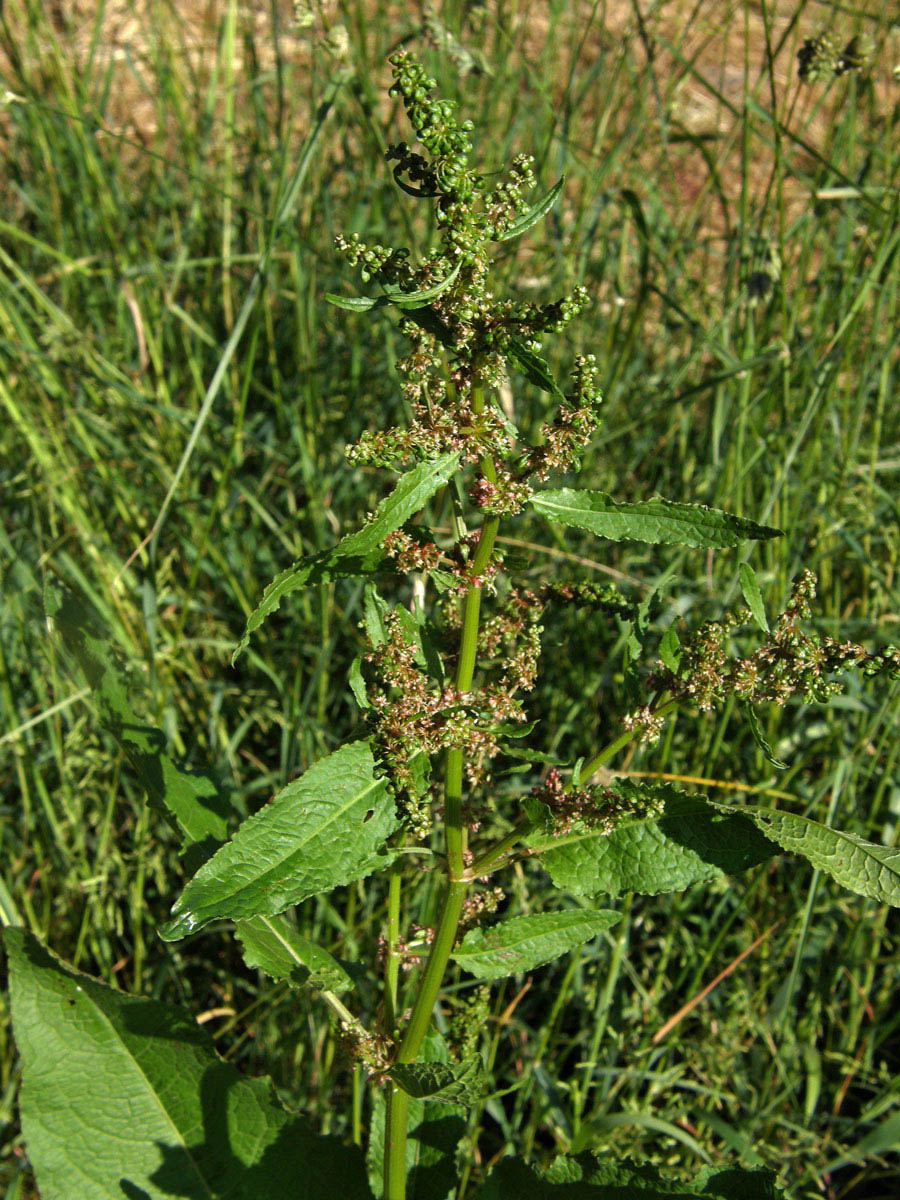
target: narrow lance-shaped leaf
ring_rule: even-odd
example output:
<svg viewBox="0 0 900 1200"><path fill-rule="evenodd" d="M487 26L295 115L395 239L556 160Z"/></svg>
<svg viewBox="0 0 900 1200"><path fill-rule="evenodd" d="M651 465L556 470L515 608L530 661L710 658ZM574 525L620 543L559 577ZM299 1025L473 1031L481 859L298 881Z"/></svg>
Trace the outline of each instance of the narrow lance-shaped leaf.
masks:
<svg viewBox="0 0 900 1200"><path fill-rule="evenodd" d="M240 825L234 837L213 856L190 881L172 909L173 919L159 931L164 940L176 940L218 918L244 919L274 915L312 895L364 877L386 861L377 854L397 824L394 802L384 779L376 777L373 754L368 740L347 745L316 763L282 790L269 805Z"/></svg>
<svg viewBox="0 0 900 1200"><path fill-rule="evenodd" d="M200 843L203 850L211 850L227 837L228 817L235 816L225 792L210 774L188 770L178 765L165 751L166 740L162 731L142 721L131 700L132 688L126 672L115 654L109 633L103 630L94 614L69 593L52 586L45 591L45 606L48 617L60 635L66 651L78 663L97 701L102 722L118 743L146 792L153 808L182 834L186 844Z"/></svg>
<svg viewBox="0 0 900 1200"><path fill-rule="evenodd" d="M26 1148L43 1200L168 1200L172 1197L205 1200L370 1200L362 1156L336 1139L317 1136L305 1119L284 1112L268 1080L246 1078L216 1055L209 1035L183 1010L121 993L63 965L24 930L7 929L2 938L8 957L13 1025L23 1069L20 1108Z"/></svg>
<svg viewBox="0 0 900 1200"><path fill-rule="evenodd" d="M724 812L701 796L687 794L669 785L613 780L609 790L618 792L626 803L644 803L653 816L623 817L609 834L599 828L582 825L556 835L536 834L531 840L532 848L541 854L540 861L558 887L578 896L617 895L631 890L649 895L678 890L690 885L745 870L773 856L775 847L740 809Z"/></svg>
<svg viewBox="0 0 900 1200"><path fill-rule="evenodd" d="M739 573L742 592L751 614L756 624L763 632L768 633L770 629L758 581L755 573L748 563L740 563Z"/></svg>
<svg viewBox="0 0 900 1200"><path fill-rule="evenodd" d="M395 285L385 284L384 288L386 298L392 303L401 307L417 308L437 298L450 288L458 276L462 265L461 258L446 277L433 285L413 292L403 292Z"/></svg>
<svg viewBox="0 0 900 1200"><path fill-rule="evenodd" d="M276 980L287 982L294 986L307 986L339 994L353 987L352 979L342 965L327 951L301 935L285 913L274 916L259 916L238 923L235 932L241 943L244 960L250 966L260 970Z"/></svg>
<svg viewBox="0 0 900 1200"><path fill-rule="evenodd" d="M754 823L764 835L783 849L806 858L814 867L825 872L843 886L856 893L893 906L900 906L900 849L871 843L854 834L830 828L806 817L782 811L749 806L728 810L738 812Z"/></svg>
<svg viewBox="0 0 900 1200"><path fill-rule="evenodd" d="M542 357L529 349L518 339L510 338L506 344L505 354L513 360L527 380L538 388L551 394L560 400L565 400L565 394L553 376L549 366Z"/></svg>
<svg viewBox="0 0 900 1200"><path fill-rule="evenodd" d="M768 762L780 770L784 770L788 767L787 763L777 758L771 746L763 733L758 716L752 704L746 702L741 705L741 709L747 720L752 736Z"/></svg>
<svg viewBox="0 0 900 1200"><path fill-rule="evenodd" d="M402 526L452 476L458 464L458 454L449 453L421 464L401 477L391 494L382 501L369 521L360 529L346 536L330 551L302 559L276 577L266 588L261 601L248 620L245 632L232 657L233 663L248 644L250 637L279 606L286 596L314 581L372 573L384 558L380 548L386 536Z"/></svg>
<svg viewBox="0 0 900 1200"><path fill-rule="evenodd" d="M487 929L477 928L469 931L452 956L459 965L477 977L484 979L498 979L545 964L591 939L621 919L619 913L612 911L574 910L513 918Z"/></svg>
<svg viewBox="0 0 900 1200"><path fill-rule="evenodd" d="M379 297L342 297L335 294L327 293L325 299L335 306L352 311L362 312L390 304L402 307L419 307L438 297L452 285L459 273L462 263L461 259L446 277L433 285L413 292L403 292L397 285L384 284L384 295Z"/></svg>
<svg viewBox="0 0 900 1200"><path fill-rule="evenodd" d="M700 505L673 502L658 498L634 503L619 503L603 492L563 488L544 490L533 495L530 502L540 514L557 523L582 529L609 540L636 540L654 544L677 544L695 547L721 548L734 546L745 540L763 540L782 535L782 531L761 525L719 510Z"/></svg>
<svg viewBox="0 0 900 1200"><path fill-rule="evenodd" d="M503 232L498 234L496 241L504 241L520 236L544 216L551 209L561 192L566 178L562 176L559 181L532 206L512 222Z"/></svg>

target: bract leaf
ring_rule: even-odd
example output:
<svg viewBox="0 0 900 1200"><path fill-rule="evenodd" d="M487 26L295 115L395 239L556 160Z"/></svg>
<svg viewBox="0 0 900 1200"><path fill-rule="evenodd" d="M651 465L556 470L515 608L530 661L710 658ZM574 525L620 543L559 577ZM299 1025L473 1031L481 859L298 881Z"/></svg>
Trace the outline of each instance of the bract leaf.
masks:
<svg viewBox="0 0 900 1200"><path fill-rule="evenodd" d="M747 562L740 563L739 574L742 593L752 616L757 625L763 632L768 633L770 630L761 593L755 572Z"/></svg>
<svg viewBox="0 0 900 1200"><path fill-rule="evenodd" d="M387 1073L405 1093L417 1099L439 1100L446 1103L467 1105L474 1103L483 1095L486 1088L486 1077L481 1056L474 1055L459 1063L428 1062L396 1063Z"/></svg>
<svg viewBox="0 0 900 1200"><path fill-rule="evenodd" d="M682 889L692 884L745 870L773 856L772 842L760 833L743 809L724 812L702 796L684 793L666 784L650 784L614 779L609 788L620 792L627 801L653 798L662 804L662 814L641 819L623 818L610 834L583 825L553 836L534 835L529 844L541 854L541 865L547 870L556 886L578 896L617 895L630 890L650 895Z"/></svg>
<svg viewBox="0 0 900 1200"><path fill-rule="evenodd" d="M551 209L561 192L565 181L565 175L530 208L523 213L507 227L505 231L497 236L496 241L504 241L520 236L544 216Z"/></svg>
<svg viewBox="0 0 900 1200"><path fill-rule="evenodd" d="M515 338L510 338L507 342L505 348L506 355L511 358L528 381L538 388L551 394L560 400L565 400L564 393L554 378L547 362L539 355L527 348L522 342Z"/></svg>
<svg viewBox="0 0 900 1200"><path fill-rule="evenodd" d="M384 303L383 298L357 297L343 297L336 294L326 293L325 297L326 301L337 307L350 311L361 312L368 311L380 303Z"/></svg>
<svg viewBox="0 0 900 1200"><path fill-rule="evenodd" d="M757 713L752 705L748 702L741 705L741 709L745 716L754 739L768 762L780 770L787 770L788 764L776 757L768 741L762 731Z"/></svg>
<svg viewBox="0 0 900 1200"><path fill-rule="evenodd" d="M900 849L871 843L854 834L833 829L806 817L784 811L748 806L727 809L732 813L738 812L754 823L765 836L783 849L806 858L814 867L825 872L843 886L856 893L893 906L900 906Z"/></svg>
<svg viewBox="0 0 900 1200"><path fill-rule="evenodd" d="M458 453L449 453L422 463L401 477L391 494L382 501L371 519L360 529L344 537L333 549L301 560L276 577L267 587L260 603L248 619L245 632L232 657L233 663L247 645L251 634L277 609L284 598L299 588L315 581L373 573L384 559L380 548L386 536L399 528L450 478L458 465Z"/></svg>
<svg viewBox="0 0 900 1200"><path fill-rule="evenodd" d="M438 297L450 287L458 276L462 263L461 258L444 279L426 288L417 291L404 293L394 285L384 284L385 297L392 303L400 307L418 308Z"/></svg>
<svg viewBox="0 0 900 1200"><path fill-rule="evenodd" d="M543 490L532 495L529 501L540 514L557 523L580 528L609 540L636 540L654 544L678 544L695 547L720 548L734 546L745 540L761 540L783 535L782 531L764 526L719 510L700 505L677 503L658 498L634 503L619 503L603 492L564 488Z"/></svg>
<svg viewBox="0 0 900 1200"><path fill-rule="evenodd" d="M675 626L670 624L659 643L658 651L660 660L674 675L678 674L682 650Z"/></svg>
<svg viewBox="0 0 900 1200"><path fill-rule="evenodd" d="M201 1200L319 1200L372 1200L361 1154L334 1138L317 1136L304 1118L289 1115L280 1105L268 1080L246 1078L216 1055L209 1035L183 1010L121 993L63 965L25 930L9 928L2 934L9 965L13 1026L23 1068L20 1108L26 1147L43 1200L171 1200L171 1196Z"/></svg>
<svg viewBox="0 0 900 1200"><path fill-rule="evenodd" d="M296 927L285 913L274 916L261 916L238 922L235 932L242 945L242 953L246 963L279 981L284 981L294 986L307 986L336 993L349 990L353 985L350 975L331 954L299 933Z"/></svg>
<svg viewBox="0 0 900 1200"><path fill-rule="evenodd" d="M477 928L469 931L452 955L457 964L478 978L497 979L541 966L589 940L619 920L620 914L613 911L570 910L513 918L486 929Z"/></svg>
<svg viewBox="0 0 900 1200"><path fill-rule="evenodd" d="M266 807L243 822L233 837L194 876L172 908L173 919L159 931L164 940L176 940L220 917L241 920L263 915L272 916L312 895L364 877L386 861L378 853L397 824L395 806L384 779L376 778L374 757L368 740L348 744L311 766L301 777L286 786Z"/></svg>

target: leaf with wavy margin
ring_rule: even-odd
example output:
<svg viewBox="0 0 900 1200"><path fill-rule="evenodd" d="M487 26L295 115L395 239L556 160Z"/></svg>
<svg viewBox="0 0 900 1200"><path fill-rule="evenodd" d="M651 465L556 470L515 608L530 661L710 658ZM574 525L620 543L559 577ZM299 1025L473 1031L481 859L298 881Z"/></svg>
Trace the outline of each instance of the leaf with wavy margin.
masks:
<svg viewBox="0 0 900 1200"><path fill-rule="evenodd" d="M638 819L626 817L609 833L582 824L560 834L534 834L529 843L541 856L539 860L557 887L579 896L616 895L629 891L654 894L683 889L689 885L745 870L773 856L776 849L740 808L723 811L701 795L685 793L665 783L641 783L620 779L611 781L610 790L619 792L627 803L651 800L662 804L661 815Z"/></svg>
<svg viewBox="0 0 900 1200"><path fill-rule="evenodd" d="M488 928L476 928L469 931L452 955L453 961L478 978L489 980L497 979L539 967L595 937L620 919L620 913L605 910L597 911L579 909L512 918Z"/></svg>
<svg viewBox="0 0 900 1200"><path fill-rule="evenodd" d="M833 829L806 817L782 811L749 806L726 810L739 813L754 823L765 836L784 850L801 855L817 868L851 891L892 906L900 906L900 849L871 843L856 835Z"/></svg>
<svg viewBox="0 0 900 1200"><path fill-rule="evenodd" d="M379 852L397 825L394 801L385 780L375 776L375 763L369 740L349 744L311 766L304 774L285 787L266 807L243 822L233 837L192 878L173 907L172 920L159 931L164 940L177 940L217 918L242 920L260 916L272 916L313 895L364 877L388 861Z"/></svg>
<svg viewBox="0 0 900 1200"><path fill-rule="evenodd" d="M723 511L697 504L678 503L658 498L632 503L617 502L603 492L564 488L543 490L532 495L529 502L539 513L555 523L577 527L609 540L636 540L651 544L677 544L695 547L722 548L734 546L745 540L764 540L783 535L782 531L761 525Z"/></svg>

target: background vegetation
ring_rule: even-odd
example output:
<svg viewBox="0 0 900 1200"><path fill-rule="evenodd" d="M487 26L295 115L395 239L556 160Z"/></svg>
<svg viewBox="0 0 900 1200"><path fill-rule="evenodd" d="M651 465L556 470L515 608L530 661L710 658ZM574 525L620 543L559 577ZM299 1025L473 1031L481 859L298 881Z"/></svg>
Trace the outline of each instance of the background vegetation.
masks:
<svg viewBox="0 0 900 1200"><path fill-rule="evenodd" d="M191 765L215 764L248 812L359 726L345 674L360 645L361 588L345 582L293 597L233 670L228 657L265 582L299 555L331 545L380 495L378 475L346 468L342 448L364 428L402 420L392 364L401 344L388 315L370 322L326 306L324 293L351 289L331 246L336 231L387 241L412 218L380 157L387 139L406 135L385 95L387 53L408 41L473 120L486 172L523 150L534 154L543 186L566 174L565 196L540 234L505 252L499 278L538 300L584 282L594 302L565 352L595 351L605 380L605 425L581 476L586 487L707 502L786 529L787 537L748 551L773 612L802 564L818 573L820 624L874 647L897 639L899 526L898 45L882 4L600 2L392 4L361 0L297 6L152 0L136 8L7 0L0 15L0 154L0 919L25 924L66 959L119 987L190 1005L214 1031L220 1050L251 1073L274 1069L277 1087L326 1127L363 1141L373 1097L362 1076L334 1070L335 1042L323 1007L250 973L225 930L171 947L154 934L182 880L175 846L97 721L89 692L61 660L42 619L42 581L55 576L93 604L133 679L140 709ZM535 1156L586 1144L678 1165L737 1159L780 1167L791 1197L895 1197L900 1143L900 1007L897 1003L897 915L780 862L724 886L624 904L628 917L590 950L495 989L484 1037L503 1092L486 1102L469 1156L475 1175L514 1144ZM726 796L746 788L889 844L898 838L900 686L856 681L829 709L762 712L762 724L786 770L768 764L738 713L679 719L659 746L633 752L623 769L688 777ZM527 521L516 533L530 577L617 579L632 597L660 589L651 620L697 622L739 599L737 555L601 544L560 532L556 553L530 551ZM561 612L546 629L537 739L571 758L593 747L623 696L619 632L607 620ZM343 957L371 960L384 899L369 882L304 904L300 921ZM0 994L0 1196L34 1196L14 1114L19 1073ZM865 67L802 84L795 56L805 37L872 38ZM516 413L536 421L547 398L514 379ZM301 161L307 166L280 226L274 221Z"/></svg>

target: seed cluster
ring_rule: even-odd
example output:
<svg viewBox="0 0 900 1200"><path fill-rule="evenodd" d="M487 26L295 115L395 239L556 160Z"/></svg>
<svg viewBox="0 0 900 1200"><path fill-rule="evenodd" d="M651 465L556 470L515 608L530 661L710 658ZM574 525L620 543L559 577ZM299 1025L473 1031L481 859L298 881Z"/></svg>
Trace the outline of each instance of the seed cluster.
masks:
<svg viewBox="0 0 900 1200"><path fill-rule="evenodd" d="M875 48L873 40L870 35L864 33L853 37L841 49L832 34L827 33L805 39L797 55L799 76L802 82L811 83L853 72L859 72L868 66L873 59Z"/></svg>
<svg viewBox="0 0 900 1200"><path fill-rule="evenodd" d="M800 622L810 617L810 603L815 595L815 577L808 569L795 582L787 605L760 646L747 657L731 657L728 648L729 633L742 622L734 613L720 621L707 623L683 646L677 674L667 667L660 667L651 678L651 687L687 699L705 711L730 694L751 703L772 702L783 705L796 694L807 703L822 703L842 690L838 676L849 667L859 667L867 674L887 673L892 678L900 677L900 650L893 646L872 654L859 644L818 636L803 629Z"/></svg>
<svg viewBox="0 0 900 1200"><path fill-rule="evenodd" d="M659 796L633 786L572 788L564 785L557 769L551 769L541 783L530 791L529 800L547 806L553 831L557 835L568 833L576 826L596 830L608 837L623 820L652 819L662 814L662 802Z"/></svg>
<svg viewBox="0 0 900 1200"><path fill-rule="evenodd" d="M544 305L500 300L487 288L487 275L493 256L492 243L514 233L516 220L529 208L525 197L536 186L531 158L516 158L506 176L491 187L469 167L471 122L457 123L452 103L431 96L436 83L404 51L393 55L394 94L401 98L427 158L401 141L386 152L398 183L410 194L434 198L438 245L415 267L408 249L363 244L357 237L337 237L335 246L362 275L381 284L389 298L402 294L401 317L411 349L397 364L411 418L406 428L368 431L347 451L351 462L385 467L446 452L458 452L462 464L480 468L469 493L477 508L500 515L519 512L529 497L531 480L543 481L551 471L571 467L598 425L599 395L593 356L577 359L571 387L537 447L522 447L503 412L483 392L504 384L509 364L529 374L545 334L562 330L589 302L583 287ZM495 465L488 479L481 468L488 459Z"/></svg>
<svg viewBox="0 0 900 1200"><path fill-rule="evenodd" d="M410 828L423 837L430 827L430 817L422 807L414 761L419 754L429 758L451 747L466 747L466 776L472 787L484 781L492 758L498 754L502 726L507 722L520 723L526 719L521 702L513 693L533 684L538 649L530 641L526 652L513 655L497 682L487 683L464 694L450 684L437 685L416 662L416 646L397 610L384 617L386 640L365 655L376 677L368 692L379 750L396 790L402 795Z"/></svg>

